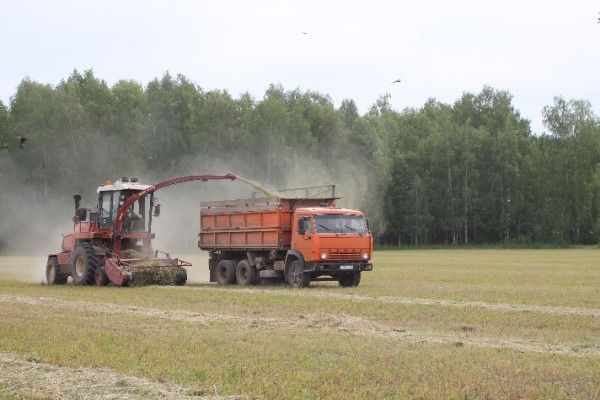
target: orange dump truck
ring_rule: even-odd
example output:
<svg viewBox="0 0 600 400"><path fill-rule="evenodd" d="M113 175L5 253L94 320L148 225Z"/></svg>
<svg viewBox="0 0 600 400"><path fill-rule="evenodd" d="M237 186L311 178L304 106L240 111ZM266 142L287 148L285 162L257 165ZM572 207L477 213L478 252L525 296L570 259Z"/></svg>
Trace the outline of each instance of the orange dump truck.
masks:
<svg viewBox="0 0 600 400"><path fill-rule="evenodd" d="M201 202L199 245L201 249L209 252L210 281L225 284L251 285L258 283L260 279L284 279L293 287L304 287L314 280L333 280L345 287L359 286L362 271L371 271L372 237L368 229L368 223L360 210L338 208L335 204L336 197L308 198L289 198L270 197L225 201Z"/></svg>

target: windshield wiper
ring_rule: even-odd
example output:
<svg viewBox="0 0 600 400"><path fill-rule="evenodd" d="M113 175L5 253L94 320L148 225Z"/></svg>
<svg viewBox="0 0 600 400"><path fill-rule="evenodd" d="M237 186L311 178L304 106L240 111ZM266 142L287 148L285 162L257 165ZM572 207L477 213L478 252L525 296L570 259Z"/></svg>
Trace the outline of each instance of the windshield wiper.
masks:
<svg viewBox="0 0 600 400"><path fill-rule="evenodd" d="M318 226L325 229L329 232L331 232L335 234L336 236L340 236L338 235L340 234L334 231L330 228L321 224L317 223L317 227Z"/></svg>
<svg viewBox="0 0 600 400"><path fill-rule="evenodd" d="M363 233L352 227L345 224L344 223L344 227L345 227L357 233L361 236L363 236Z"/></svg>

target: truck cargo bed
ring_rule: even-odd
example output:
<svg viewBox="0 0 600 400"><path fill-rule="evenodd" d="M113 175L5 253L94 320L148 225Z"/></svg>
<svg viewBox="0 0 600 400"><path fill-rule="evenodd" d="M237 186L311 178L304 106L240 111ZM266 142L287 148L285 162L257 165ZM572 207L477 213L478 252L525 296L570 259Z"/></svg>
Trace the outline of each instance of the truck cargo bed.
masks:
<svg viewBox="0 0 600 400"><path fill-rule="evenodd" d="M286 250L290 248L292 216L295 209L301 207L334 207L336 198L286 198L268 197L266 198L254 198L224 201L201 202L199 247L203 250Z"/></svg>

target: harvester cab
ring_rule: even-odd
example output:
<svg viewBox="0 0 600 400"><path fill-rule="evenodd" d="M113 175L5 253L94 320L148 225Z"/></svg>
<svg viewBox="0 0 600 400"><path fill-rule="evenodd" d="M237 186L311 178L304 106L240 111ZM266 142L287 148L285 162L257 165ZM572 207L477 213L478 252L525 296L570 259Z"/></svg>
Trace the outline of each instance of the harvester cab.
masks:
<svg viewBox="0 0 600 400"><path fill-rule="evenodd" d="M157 202L153 192L148 196L140 197L124 210L122 229L123 233L137 233L122 238L121 251L134 250L146 254L152 254L151 241L154 237L151 230L153 216L159 216L153 209L158 211L160 206ZM151 187L152 186L140 184L137 178L122 178L115 182L108 181L103 185L98 187L98 204L95 212L90 213L98 223L98 228L112 230L117 215L129 198ZM76 203L76 214L77 212L77 201Z"/></svg>
<svg viewBox="0 0 600 400"><path fill-rule="evenodd" d="M73 231L63 236L61 252L49 255L46 270L47 281L51 284L65 284L71 275L73 283L80 285L95 284L102 286L112 283L121 286L157 284L166 285L183 285L187 279L187 272L184 267L190 267L190 263L171 257L168 253L152 250L152 240L156 236L152 231L152 219L160 214L160 207L154 194L156 190L179 183L198 180L202 181L215 180L236 180L238 176L229 175L199 175L178 177L152 185L142 185L137 178L122 178L115 182L107 181L97 189L98 201L96 209L84 208L80 207L81 195L74 195L75 211Z"/></svg>

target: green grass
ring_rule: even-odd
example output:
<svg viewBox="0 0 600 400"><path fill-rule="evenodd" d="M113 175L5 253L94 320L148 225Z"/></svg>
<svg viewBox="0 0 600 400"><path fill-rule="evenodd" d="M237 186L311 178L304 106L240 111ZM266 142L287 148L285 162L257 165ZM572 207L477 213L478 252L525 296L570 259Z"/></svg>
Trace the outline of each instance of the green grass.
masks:
<svg viewBox="0 0 600 400"><path fill-rule="evenodd" d="M263 293L243 293L237 290L223 290L219 288L199 287L192 289L166 289L151 287L130 289L110 287L106 288L89 287L83 288L70 286L60 287L8 283L0 281L1 293L25 294L35 296L48 296L71 300L82 300L94 302L106 302L164 309L178 309L200 312L223 313L228 315L291 318L318 312L330 314L356 316L403 329L418 330L433 330L437 332L457 332L467 325L480 335L489 336L514 336L535 340L562 341L572 343L590 343L597 339L598 319L587 316L569 315L556 316L552 314L499 311L467 307L461 308L434 306L391 304L381 303L375 301L355 302L334 298L314 298L302 296L291 297L279 294L275 291ZM326 289L335 294L345 294L345 290L333 287ZM279 290L289 290L279 286Z"/></svg>
<svg viewBox="0 0 600 400"><path fill-rule="evenodd" d="M0 351L24 354L38 353L42 361L64 365L105 366L122 372L176 382L211 393L215 384L220 394L245 394L267 398L451 398L455 399L492 398L600 398L600 361L598 357L584 358L546 354L422 343L403 343L393 339L355 336L350 333L283 328L262 328L240 323L191 323L124 315L107 315L83 310L79 312L20 304L0 303ZM297 292L300 296L281 295L292 290L282 285L255 292L197 284L190 288L108 288L40 285L36 275L44 265L41 257L0 257L0 292L166 309L176 309L236 315L292 319L311 313L356 316L394 327L438 333L456 333L466 326L482 337L513 338L543 342L599 345L600 325L598 317L502 311L470 307L465 308L384 303L376 301L351 301L341 298L318 298L301 294L368 295L589 308L600 308L600 250L590 248L551 250L427 250L375 252L375 271L364 274L360 287L346 290L325 282ZM206 256L191 256L196 269L205 269ZM27 277L32 283L15 281L18 276Z"/></svg>
<svg viewBox="0 0 600 400"><path fill-rule="evenodd" d="M216 323L205 326L135 317L98 315L93 313L62 311L56 313L30 306L4 306L1 315L12 323L0 325L0 347L4 351L39 354L44 362L90 366L108 366L118 371L181 383L207 392L216 384L222 394L248 394L274 398L389 398L401 397L446 398L483 397L494 398L537 397L566 398L569 393L591 398L595 390L594 381L598 376L597 360L520 353L506 350L491 350L435 345L401 344L388 339L361 338L340 334L253 329L235 324Z"/></svg>

